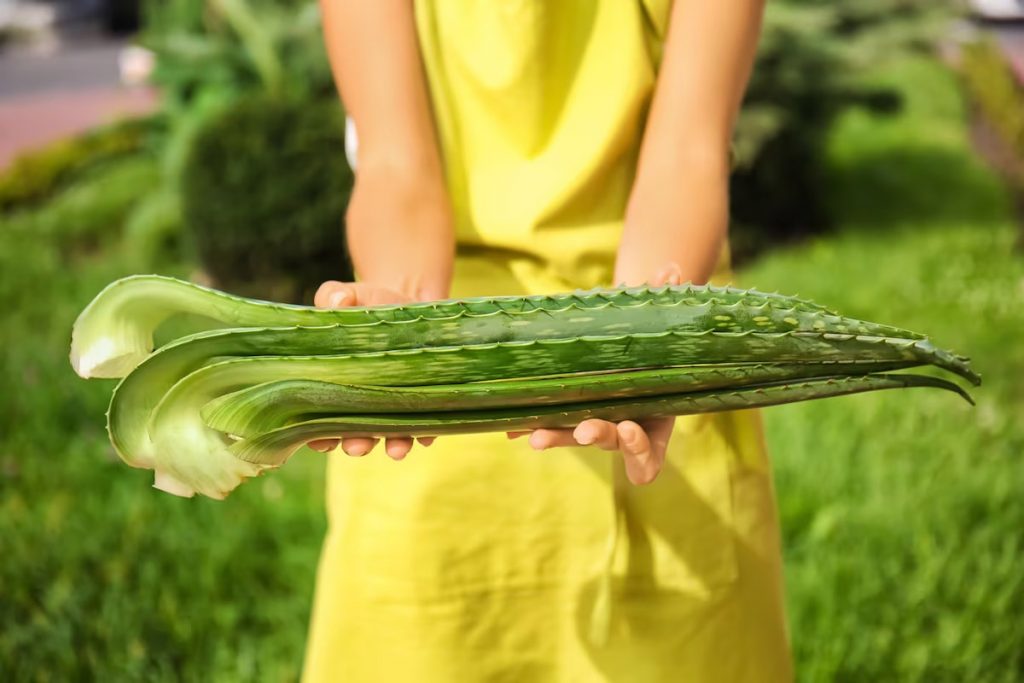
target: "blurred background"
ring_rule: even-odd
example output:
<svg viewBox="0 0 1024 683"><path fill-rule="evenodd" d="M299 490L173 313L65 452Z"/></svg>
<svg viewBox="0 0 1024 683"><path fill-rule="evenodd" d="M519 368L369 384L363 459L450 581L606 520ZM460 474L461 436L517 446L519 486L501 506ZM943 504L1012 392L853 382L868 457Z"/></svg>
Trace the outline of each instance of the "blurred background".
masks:
<svg viewBox="0 0 1024 683"><path fill-rule="evenodd" d="M110 280L134 272L179 275L259 297L308 302L317 282L346 275L342 217L353 178L344 156L343 119L324 54L316 3L297 0L0 0L0 350L7 390L0 392L0 680L292 681L298 678L321 534L323 458L306 453L277 474L250 482L224 502L178 499L149 489L151 474L122 466L102 429L110 382L77 380L67 362L70 327L78 311ZM985 378L974 411L938 392L860 396L771 409L766 414L784 533L789 622L799 675L805 681L1024 681L1024 252L1024 0L976 0L968 6L934 0L772 0L759 58L735 144L733 242L741 284L811 297L849 314L929 332L940 344L971 355Z"/></svg>

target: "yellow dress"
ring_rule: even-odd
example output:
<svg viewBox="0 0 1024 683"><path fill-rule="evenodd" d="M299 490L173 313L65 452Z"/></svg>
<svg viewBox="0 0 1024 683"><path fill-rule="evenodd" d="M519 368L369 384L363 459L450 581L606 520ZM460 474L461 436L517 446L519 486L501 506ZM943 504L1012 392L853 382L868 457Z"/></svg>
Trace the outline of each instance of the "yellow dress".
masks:
<svg viewBox="0 0 1024 683"><path fill-rule="evenodd" d="M619 456L586 447L534 453L525 443L494 434L444 438L397 463L378 452L362 459L333 455L328 468L329 530L322 553L304 680L405 682L520 681L783 681L791 678L782 602L779 537L769 465L756 411L680 418L664 470L650 487L629 486ZM553 292L608 284L670 4L635 0L440 0L416 3L419 35L456 216L459 247L452 296Z"/></svg>

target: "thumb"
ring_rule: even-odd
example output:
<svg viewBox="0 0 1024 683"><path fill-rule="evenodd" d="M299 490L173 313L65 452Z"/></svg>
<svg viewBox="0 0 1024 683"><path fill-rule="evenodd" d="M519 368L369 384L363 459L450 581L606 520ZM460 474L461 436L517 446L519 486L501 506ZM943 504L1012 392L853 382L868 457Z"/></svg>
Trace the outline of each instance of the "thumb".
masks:
<svg viewBox="0 0 1024 683"><path fill-rule="evenodd" d="M682 272L680 267L676 262L671 262L661 269L648 281L650 286L677 285L681 284L682 276Z"/></svg>
<svg viewBox="0 0 1024 683"><path fill-rule="evenodd" d="M394 290L384 287L358 282L348 282L328 281L321 285L314 298L314 304L319 307L326 308L336 308L358 306L371 306L408 303L410 299L406 296Z"/></svg>

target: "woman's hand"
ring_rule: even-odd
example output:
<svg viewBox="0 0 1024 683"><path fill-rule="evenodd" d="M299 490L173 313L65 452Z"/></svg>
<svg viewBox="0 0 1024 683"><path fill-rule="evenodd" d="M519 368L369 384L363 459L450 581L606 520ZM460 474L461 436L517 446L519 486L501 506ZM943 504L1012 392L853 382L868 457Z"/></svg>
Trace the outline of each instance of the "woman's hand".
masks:
<svg viewBox="0 0 1024 683"><path fill-rule="evenodd" d="M416 171L416 166L405 162L382 163L373 155L367 153L365 167L361 163L347 213L348 248L361 282L349 283L329 281L321 285L315 296L314 305L327 308L400 304L416 301L443 299L448 296L454 255L454 239L450 207L440 174ZM380 440L369 438L317 439L308 446L323 453L332 450L340 444L346 454L356 457L368 454ZM399 461L408 454L414 443L413 438L387 438L384 449L389 457ZM419 438L419 443L429 446L433 438Z"/></svg>
<svg viewBox="0 0 1024 683"><path fill-rule="evenodd" d="M661 471L675 419L669 417L616 423L595 419L583 421L574 429L541 429L531 432L513 432L508 436L513 439L530 433L529 444L537 451L560 446L593 446L622 453L628 478L637 485L651 483ZM413 298L397 289L365 283L347 283L329 281L322 284L315 296L315 305L328 308L409 303ZM310 442L310 447L321 452L333 451L340 443L343 451L350 456L360 457L369 453L380 439L355 437L339 439L322 439ZM385 450L388 456L400 461L411 451L414 442L411 437L385 439ZM651 285L680 284L681 272L678 266L671 264L649 280ZM415 440L426 447L433 442L434 438L422 438Z"/></svg>
<svg viewBox="0 0 1024 683"><path fill-rule="evenodd" d="M514 439L529 433L529 443L536 451L554 447L579 446L595 446L604 450L622 452L627 477L633 484L640 485L651 483L661 472L675 420L674 416L616 423L597 419L584 420L574 429L539 429L532 432L511 432L508 436ZM648 283L653 286L681 284L682 275L679 266L673 263L659 271Z"/></svg>
<svg viewBox="0 0 1024 683"><path fill-rule="evenodd" d="M363 283L345 283L334 281L329 281L322 284L315 295L314 305L324 308L335 308L409 303L413 299L395 289ZM359 457L368 454L380 440L375 438L356 437L339 439L322 439L313 441L308 444L311 448L320 452L328 452L334 450L340 442L343 451L350 456ZM385 444L385 450L388 456L395 460L402 460L409 452L413 445L413 438L387 438ZM428 446L433 442L432 436L416 439L421 445Z"/></svg>

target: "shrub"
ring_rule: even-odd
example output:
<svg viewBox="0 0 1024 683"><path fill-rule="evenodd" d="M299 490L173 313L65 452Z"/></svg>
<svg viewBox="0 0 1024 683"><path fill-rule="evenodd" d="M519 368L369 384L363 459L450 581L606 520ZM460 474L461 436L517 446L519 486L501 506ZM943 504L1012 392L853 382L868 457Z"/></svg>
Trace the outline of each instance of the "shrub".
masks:
<svg viewBox="0 0 1024 683"><path fill-rule="evenodd" d="M229 103L242 94L258 91L304 98L334 97L334 86L322 38L318 3L309 0L167 0L149 4L142 42L156 53L157 59L152 79L164 95L165 108L173 115L203 100L214 99Z"/></svg>
<svg viewBox="0 0 1024 683"><path fill-rule="evenodd" d="M344 246L343 217L354 178L344 156L344 126L340 108L333 102L315 103L258 95L246 97L209 119L195 135L186 156L181 180L183 217L206 271L222 286L251 295L292 300L306 298L323 279L349 277Z"/></svg>
<svg viewBox="0 0 1024 683"><path fill-rule="evenodd" d="M737 166L732 179L733 248L739 257L748 256L773 243L821 231L832 222L826 199L825 139L838 116L852 107L867 107L876 111L894 111L900 104L896 93L866 86L861 77L867 67L930 47L950 10L928 0L781 0L768 4L758 58L740 118L735 143Z"/></svg>
<svg viewBox="0 0 1024 683"><path fill-rule="evenodd" d="M97 166L77 174L74 180L54 194L50 200L41 206L8 213L0 227L4 240L12 239L15 233L59 244L58 251L70 257L84 255L106 244L120 240L124 223L139 202L159 180L158 164L149 156L144 154L132 154Z"/></svg>
<svg viewBox="0 0 1024 683"><path fill-rule="evenodd" d="M106 161L136 152L142 148L151 122L147 119L130 119L119 123L99 128L78 136L58 141L18 157L0 176L0 211L8 211L32 204L52 196L61 188L84 171Z"/></svg>

